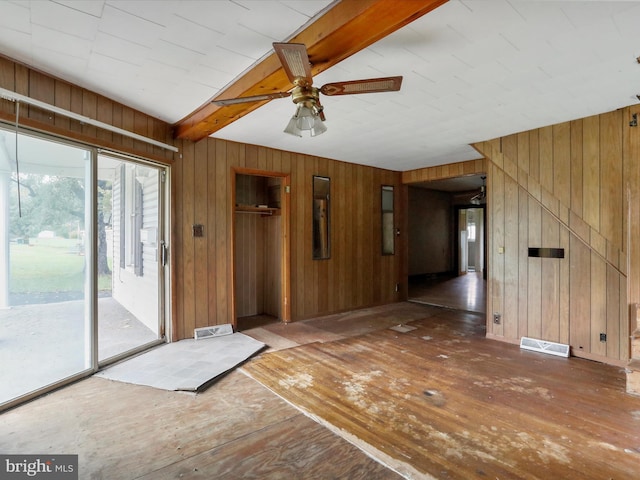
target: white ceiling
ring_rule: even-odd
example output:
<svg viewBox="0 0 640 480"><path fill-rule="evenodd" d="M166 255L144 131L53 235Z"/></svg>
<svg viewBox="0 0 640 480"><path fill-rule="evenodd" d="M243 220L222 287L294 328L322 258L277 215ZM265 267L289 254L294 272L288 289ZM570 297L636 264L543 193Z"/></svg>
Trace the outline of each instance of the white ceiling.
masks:
<svg viewBox="0 0 640 480"><path fill-rule="evenodd" d="M640 85L640 2L634 1L453 0L314 78L316 87L329 82L385 76L404 75L401 92L323 97L328 129L322 136L297 138L281 132L295 109L290 99L276 99L216 133L215 137L396 170L405 170L478 158L470 143L600 113L637 103ZM90 89L174 124L216 95L239 74L269 53L273 41L285 41L332 2L328 0L211 0L189 1L109 0L0 1L0 53Z"/></svg>

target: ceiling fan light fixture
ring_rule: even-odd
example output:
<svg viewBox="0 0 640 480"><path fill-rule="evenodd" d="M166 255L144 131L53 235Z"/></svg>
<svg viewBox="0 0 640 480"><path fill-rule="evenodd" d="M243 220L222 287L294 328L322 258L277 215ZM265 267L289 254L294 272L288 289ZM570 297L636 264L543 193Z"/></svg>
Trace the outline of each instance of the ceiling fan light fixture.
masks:
<svg viewBox="0 0 640 480"><path fill-rule="evenodd" d="M314 106L308 107L299 102L295 113L284 130L285 133L301 137L304 131L309 131L311 137L324 133L327 129L319 116L319 110Z"/></svg>
<svg viewBox="0 0 640 480"><path fill-rule="evenodd" d="M483 183L480 188L480 192L475 195L470 199L470 203L474 205L478 205L485 204L486 202L486 186L485 184L486 176L482 176L482 181Z"/></svg>

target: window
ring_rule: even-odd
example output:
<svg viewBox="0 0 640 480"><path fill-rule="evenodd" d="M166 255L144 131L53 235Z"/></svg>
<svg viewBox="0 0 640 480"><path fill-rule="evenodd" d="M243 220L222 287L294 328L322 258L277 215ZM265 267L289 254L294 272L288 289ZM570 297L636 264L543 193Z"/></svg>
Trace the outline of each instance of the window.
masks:
<svg viewBox="0 0 640 480"><path fill-rule="evenodd" d="M143 186L141 181L145 177L140 175L145 167L133 164L127 164L123 163L120 168L119 184L120 238L120 268L131 268L137 276L143 276L143 245L140 234L143 227Z"/></svg>
<svg viewBox="0 0 640 480"><path fill-rule="evenodd" d="M382 255L392 255L395 253L394 216L394 187L382 185L381 194L382 228Z"/></svg>

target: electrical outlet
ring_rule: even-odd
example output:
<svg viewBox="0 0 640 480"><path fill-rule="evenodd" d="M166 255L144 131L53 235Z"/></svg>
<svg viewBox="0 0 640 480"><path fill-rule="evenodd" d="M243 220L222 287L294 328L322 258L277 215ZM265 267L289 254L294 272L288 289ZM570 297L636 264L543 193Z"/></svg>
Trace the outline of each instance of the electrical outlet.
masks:
<svg viewBox="0 0 640 480"><path fill-rule="evenodd" d="M607 340L607 334L605 333L601 333L599 334L600 342L606 342Z"/></svg>
<svg viewBox="0 0 640 480"><path fill-rule="evenodd" d="M501 314L496 312L496 313L493 314L493 323L496 324L501 324Z"/></svg>
<svg viewBox="0 0 640 480"><path fill-rule="evenodd" d="M195 224L192 226L193 232L193 237L203 237L204 235L204 225L200 224Z"/></svg>

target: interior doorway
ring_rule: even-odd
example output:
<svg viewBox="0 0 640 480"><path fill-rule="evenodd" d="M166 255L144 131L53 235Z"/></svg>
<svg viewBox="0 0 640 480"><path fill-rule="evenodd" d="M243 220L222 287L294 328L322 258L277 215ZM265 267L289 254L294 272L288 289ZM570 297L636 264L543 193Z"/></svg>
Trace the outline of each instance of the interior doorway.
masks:
<svg viewBox="0 0 640 480"><path fill-rule="evenodd" d="M409 185L409 212L408 297L410 301L456 309L481 313L486 313L486 247L484 175L468 176Z"/></svg>
<svg viewBox="0 0 640 480"><path fill-rule="evenodd" d="M234 210L232 231L233 241L233 317L236 330L245 330L270 323L290 321L289 242L289 175L280 173L247 169L233 169L232 174L232 190Z"/></svg>
<svg viewBox="0 0 640 480"><path fill-rule="evenodd" d="M476 206L472 207L462 207L458 209L457 221L458 229L458 244L457 248L458 256L458 275L462 275L470 273L479 273L486 279L485 270L485 210L483 206Z"/></svg>

